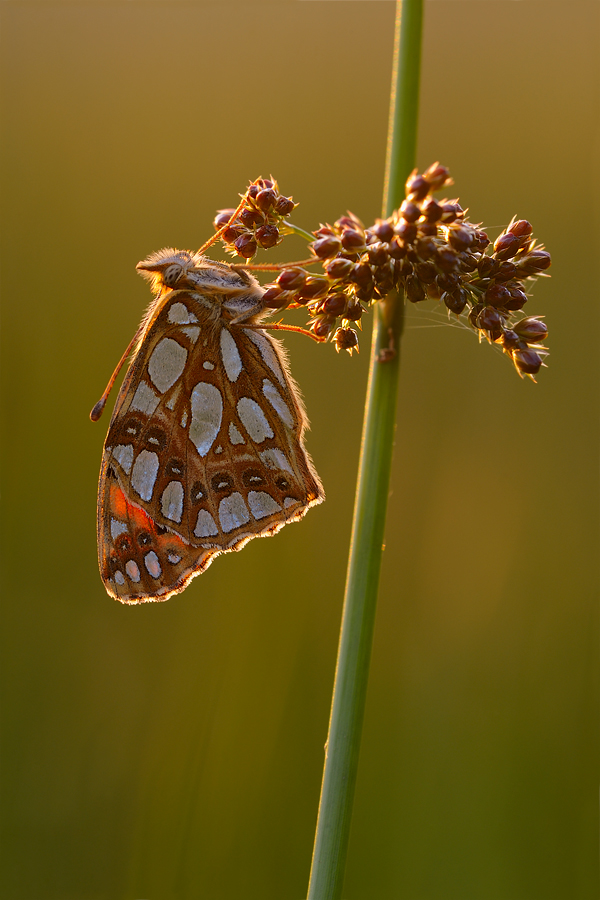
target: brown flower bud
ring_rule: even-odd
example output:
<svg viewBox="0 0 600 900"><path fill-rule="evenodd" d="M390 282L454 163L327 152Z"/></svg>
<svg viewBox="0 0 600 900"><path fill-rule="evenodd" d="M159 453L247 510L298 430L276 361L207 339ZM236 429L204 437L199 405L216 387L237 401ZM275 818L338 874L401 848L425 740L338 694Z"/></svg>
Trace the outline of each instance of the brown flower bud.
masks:
<svg viewBox="0 0 600 900"><path fill-rule="evenodd" d="M342 292L337 292L332 294L327 295L320 305L320 310L326 313L334 316L338 316L345 310L348 299L347 295Z"/></svg>
<svg viewBox="0 0 600 900"><path fill-rule="evenodd" d="M315 255L321 259L333 258L341 249L341 243L338 237L331 235L325 235L314 242L310 245Z"/></svg>
<svg viewBox="0 0 600 900"><path fill-rule="evenodd" d="M451 292L446 292L442 295L442 299L449 310L459 315L463 312L467 304L470 294L465 288L460 287Z"/></svg>
<svg viewBox="0 0 600 900"><path fill-rule="evenodd" d="M395 226L394 230L399 239L403 241L405 244L413 242L416 238L418 233L418 229L416 224L410 223L403 219L401 219Z"/></svg>
<svg viewBox="0 0 600 900"><path fill-rule="evenodd" d="M367 251L370 264L376 266L383 266L389 259L388 246L381 243L370 244Z"/></svg>
<svg viewBox="0 0 600 900"><path fill-rule="evenodd" d="M421 210L418 205L409 200L404 200L401 205L399 212L404 220L410 223L416 222L421 217Z"/></svg>
<svg viewBox="0 0 600 900"><path fill-rule="evenodd" d="M441 204L443 211L441 222L444 224L449 224L464 216L464 211L460 204L456 201L442 201Z"/></svg>
<svg viewBox="0 0 600 900"><path fill-rule="evenodd" d="M309 326L309 328L317 337L326 338L331 331L335 321L335 319L331 317L323 315L319 315L313 320Z"/></svg>
<svg viewBox="0 0 600 900"><path fill-rule="evenodd" d="M506 303L510 300L511 295L509 289L501 284L491 283L485 292L485 302L491 306L502 308L506 307Z"/></svg>
<svg viewBox="0 0 600 900"><path fill-rule="evenodd" d="M282 270L277 279L277 284L284 290L298 290L304 286L308 274L300 268L296 267L290 267Z"/></svg>
<svg viewBox="0 0 600 900"><path fill-rule="evenodd" d="M430 183L422 176L417 174L417 170L415 169L408 178L406 184L406 193L407 199L414 201L423 200L429 193L431 189Z"/></svg>
<svg viewBox="0 0 600 900"><path fill-rule="evenodd" d="M437 270L434 264L428 261L418 263L415 267L415 271L420 281L424 284L430 284L434 282L437 274Z"/></svg>
<svg viewBox="0 0 600 900"><path fill-rule="evenodd" d="M415 275L410 275L405 280L405 292L408 300L413 303L417 303L426 299L425 289L419 280Z"/></svg>
<svg viewBox="0 0 600 900"><path fill-rule="evenodd" d="M437 237L439 233L437 224L432 222L425 221L419 224L418 229L420 235L425 236Z"/></svg>
<svg viewBox="0 0 600 900"><path fill-rule="evenodd" d="M437 247L435 240L433 240L431 236L426 236L422 237L419 237L415 243L415 250L419 258L425 260L431 259L435 254Z"/></svg>
<svg viewBox="0 0 600 900"><path fill-rule="evenodd" d="M521 340L514 330L508 329L504 331L502 338L502 343L505 350L510 351L518 348L525 349L527 346L525 342Z"/></svg>
<svg viewBox="0 0 600 900"><path fill-rule="evenodd" d="M338 257L324 264L325 270L330 278L334 280L342 279L346 279L352 271L354 267L354 263L350 260Z"/></svg>
<svg viewBox="0 0 600 900"><path fill-rule="evenodd" d="M527 317L519 321L513 325L514 332L523 340L530 344L545 340L548 334L548 330L545 324L542 320L531 317Z"/></svg>
<svg viewBox="0 0 600 900"><path fill-rule="evenodd" d="M294 210L295 205L292 199L284 196L279 196L276 201L274 207L274 211L279 215L284 217L290 214Z"/></svg>
<svg viewBox="0 0 600 900"><path fill-rule="evenodd" d="M260 191L262 187L256 183L249 186L247 193L247 197L254 200Z"/></svg>
<svg viewBox="0 0 600 900"><path fill-rule="evenodd" d="M533 228L527 220L517 220L508 227L507 232L512 234L519 238L531 236Z"/></svg>
<svg viewBox="0 0 600 900"><path fill-rule="evenodd" d="M478 267L478 272L481 279L494 277L499 270L501 264L496 260L489 256L483 256L479 262Z"/></svg>
<svg viewBox="0 0 600 900"><path fill-rule="evenodd" d="M537 352L531 349L515 349L512 354L515 364L519 371L525 374L535 375L539 370L542 364L542 359Z"/></svg>
<svg viewBox="0 0 600 900"><path fill-rule="evenodd" d="M494 254L498 260L508 260L515 256L521 245L520 239L514 235L509 233L505 233L497 238L494 244Z"/></svg>
<svg viewBox="0 0 600 900"><path fill-rule="evenodd" d="M369 264L363 263L355 265L349 280L355 284L365 288L371 287L373 283L373 277Z"/></svg>
<svg viewBox="0 0 600 900"><path fill-rule="evenodd" d="M501 282L506 282L514 279L517 274L517 268L514 263L508 261L504 261L500 263L499 267L494 276L496 281Z"/></svg>
<svg viewBox="0 0 600 900"><path fill-rule="evenodd" d="M337 351L346 350L351 354L353 349L358 350L358 337L357 333L354 329L346 328L338 328L334 335L334 339Z"/></svg>
<svg viewBox="0 0 600 900"><path fill-rule="evenodd" d="M428 197L422 204L422 213L428 222L433 223L437 222L442 218L443 212L442 206L432 197Z"/></svg>
<svg viewBox="0 0 600 900"><path fill-rule="evenodd" d="M486 248L491 242L487 234L479 229L474 229L473 233L474 241L472 249L475 251L483 252Z"/></svg>
<svg viewBox="0 0 600 900"><path fill-rule="evenodd" d="M431 186L432 191L439 190L446 185L453 183L449 175L449 169L437 162L428 167L423 174L423 176Z"/></svg>
<svg viewBox="0 0 600 900"><path fill-rule="evenodd" d="M350 321L359 321L363 314L364 310L362 306L359 301L354 300L350 300L342 317Z"/></svg>
<svg viewBox="0 0 600 900"><path fill-rule="evenodd" d="M273 285L268 287L262 298L263 303L266 308L277 309L287 305L287 301L285 299L284 293L277 285Z"/></svg>
<svg viewBox="0 0 600 900"><path fill-rule="evenodd" d="M489 306L485 306L478 315L477 320L477 327L487 332L493 341L501 337L504 329L504 319L495 308Z"/></svg>
<svg viewBox="0 0 600 900"><path fill-rule="evenodd" d="M551 266L551 255L546 251L538 249L533 249L516 262L520 272L526 275L533 275L540 271L544 271Z"/></svg>
<svg viewBox="0 0 600 900"><path fill-rule="evenodd" d="M510 296L505 303L505 308L511 311L516 311L522 309L527 302L528 299L526 293L521 288L518 282L507 286Z"/></svg>
<svg viewBox="0 0 600 900"><path fill-rule="evenodd" d="M280 233L277 227L274 225L265 224L256 230L255 235L260 245L265 249L275 246L280 240Z"/></svg>
<svg viewBox="0 0 600 900"><path fill-rule="evenodd" d="M260 211L249 207L244 207L239 214L239 219L245 227L252 228L257 225L260 225L264 223L264 216Z"/></svg>
<svg viewBox="0 0 600 900"><path fill-rule="evenodd" d="M372 231L380 241L387 243L391 241L394 235L394 231L392 226L388 220L379 222L373 227Z"/></svg>
<svg viewBox="0 0 600 900"><path fill-rule="evenodd" d="M470 272L477 270L479 259L473 254L466 251L459 253L458 257L461 271Z"/></svg>
<svg viewBox="0 0 600 900"><path fill-rule="evenodd" d="M448 247L440 247L436 249L434 260L438 267L444 272L449 272L453 270L457 267L457 258L455 253Z"/></svg>
<svg viewBox="0 0 600 900"><path fill-rule="evenodd" d="M397 260L404 258L406 255L407 250L403 243L401 243L397 237L394 237L390 243L388 252L391 258Z"/></svg>
<svg viewBox="0 0 600 900"><path fill-rule="evenodd" d="M473 328L478 328L477 320L479 315L482 311L484 309L484 305L481 303L476 303L471 309L468 315L468 320L470 324Z"/></svg>
<svg viewBox="0 0 600 900"><path fill-rule="evenodd" d="M226 224L228 223L231 217L235 211L234 209L224 209L218 210L213 222L215 230L218 230Z"/></svg>
<svg viewBox="0 0 600 900"><path fill-rule="evenodd" d="M244 233L234 241L234 246L238 254L244 258L249 259L253 257L257 250L257 243L254 237L251 233Z"/></svg>
<svg viewBox="0 0 600 900"><path fill-rule="evenodd" d="M459 251L463 251L470 247L473 242L472 230L468 227L464 225L455 225L448 229L448 241L453 248Z"/></svg>
<svg viewBox="0 0 600 900"><path fill-rule="evenodd" d="M345 250L354 253L363 251L365 248L365 240L363 234L351 228L346 228L343 232L341 238L341 243Z"/></svg>
<svg viewBox="0 0 600 900"><path fill-rule="evenodd" d="M319 276L309 276L306 280L305 284L300 291L299 295L302 300L313 300L320 299L326 295L329 288L329 284L327 279Z"/></svg>
<svg viewBox="0 0 600 900"><path fill-rule="evenodd" d="M277 194L273 189L265 188L258 193L255 200L256 206L266 214L274 205L277 199Z"/></svg>
<svg viewBox="0 0 600 900"><path fill-rule="evenodd" d="M234 225L227 227L221 236L221 239L228 244L233 244L237 239L243 235L250 234L242 225Z"/></svg>

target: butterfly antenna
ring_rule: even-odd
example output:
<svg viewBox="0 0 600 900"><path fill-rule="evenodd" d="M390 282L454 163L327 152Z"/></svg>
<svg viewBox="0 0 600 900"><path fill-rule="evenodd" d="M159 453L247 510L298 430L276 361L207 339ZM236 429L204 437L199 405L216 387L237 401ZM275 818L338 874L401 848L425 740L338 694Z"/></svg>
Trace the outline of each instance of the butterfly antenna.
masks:
<svg viewBox="0 0 600 900"><path fill-rule="evenodd" d="M95 405L90 413L90 417L91 421L95 422L99 420L103 412L109 395L112 389L120 371L127 358L138 340L143 330L143 325L140 325L118 363L100 399Z"/></svg>
<svg viewBox="0 0 600 900"><path fill-rule="evenodd" d="M245 192L238 206L232 214L228 221L207 241L201 246L197 252L198 255L202 255L204 251L214 244L221 236L227 228L229 228L243 208L247 200L247 192Z"/></svg>

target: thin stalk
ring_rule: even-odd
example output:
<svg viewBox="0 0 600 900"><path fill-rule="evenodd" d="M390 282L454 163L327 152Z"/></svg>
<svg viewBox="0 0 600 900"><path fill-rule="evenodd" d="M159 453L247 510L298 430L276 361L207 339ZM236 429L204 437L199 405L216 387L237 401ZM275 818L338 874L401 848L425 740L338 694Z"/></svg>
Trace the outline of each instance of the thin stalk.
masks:
<svg viewBox="0 0 600 900"><path fill-rule="evenodd" d="M403 324L403 298L391 293L376 309L351 546L325 763L308 896L308 900L340 900L345 870L369 669L392 457L399 369L399 345ZM397 8L393 74L383 210L385 217L401 204L404 197L404 184L415 164L422 21L422 0L399 0Z"/></svg>

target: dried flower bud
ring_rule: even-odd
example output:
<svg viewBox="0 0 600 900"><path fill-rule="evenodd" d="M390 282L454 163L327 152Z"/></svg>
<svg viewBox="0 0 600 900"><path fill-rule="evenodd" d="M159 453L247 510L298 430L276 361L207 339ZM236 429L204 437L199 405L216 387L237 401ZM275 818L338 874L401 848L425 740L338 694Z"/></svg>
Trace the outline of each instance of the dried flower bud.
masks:
<svg viewBox="0 0 600 900"><path fill-rule="evenodd" d="M501 336L504 329L504 319L495 308L486 305L479 314L477 318L477 327L487 332L492 340L496 340Z"/></svg>
<svg viewBox="0 0 600 900"><path fill-rule="evenodd" d="M542 359L538 353L531 349L515 349L512 355L517 369L524 374L535 375L539 370L542 364Z"/></svg>
<svg viewBox="0 0 600 900"><path fill-rule="evenodd" d="M495 259L489 256L483 256L479 262L478 267L478 271L480 278L493 278L500 268L500 263Z"/></svg>
<svg viewBox="0 0 600 900"><path fill-rule="evenodd" d="M370 264L376 266L383 266L389 259L388 246L378 242L369 246L367 251Z"/></svg>
<svg viewBox="0 0 600 900"><path fill-rule="evenodd" d="M290 267L282 270L277 279L277 284L284 290L298 290L302 288L306 282L307 274L303 269L296 267Z"/></svg>
<svg viewBox="0 0 600 900"><path fill-rule="evenodd" d="M350 300L348 304L344 313L344 318L350 321L359 321L363 314L364 309L359 301L355 300Z"/></svg>
<svg viewBox="0 0 600 900"><path fill-rule="evenodd" d="M284 217L290 214L294 210L295 205L292 199L284 196L279 196L275 203L274 210L277 214Z"/></svg>
<svg viewBox="0 0 600 900"><path fill-rule="evenodd" d="M518 348L526 349L526 345L512 329L508 329L503 332L502 339L503 348L509 352Z"/></svg>
<svg viewBox="0 0 600 900"><path fill-rule="evenodd" d="M341 243L338 237L331 235L326 235L317 240L310 245L315 255L321 259L333 258L341 249Z"/></svg>
<svg viewBox="0 0 600 900"><path fill-rule="evenodd" d="M351 354L354 349L358 350L358 337L357 333L354 329L346 328L338 328L334 336L337 353L341 350L347 350Z"/></svg>
<svg viewBox="0 0 600 900"><path fill-rule="evenodd" d="M457 258L455 253L448 247L440 247L436 249L435 258L435 262L443 272L449 272L453 270L457 267Z"/></svg>
<svg viewBox="0 0 600 900"><path fill-rule="evenodd" d="M508 260L515 256L521 246L521 242L519 238L514 235L509 233L506 233L499 236L494 243L494 254L498 260Z"/></svg>
<svg viewBox="0 0 600 900"><path fill-rule="evenodd" d="M287 305L284 297L284 293L277 285L273 285L268 287L262 298L263 303L266 308L277 309Z"/></svg>
<svg viewBox="0 0 600 900"><path fill-rule="evenodd" d="M342 245L346 251L354 253L363 251L365 248L365 240L363 234L351 228L348 228L342 233L341 240Z"/></svg>
<svg viewBox="0 0 600 900"><path fill-rule="evenodd" d="M548 328L542 320L530 317L526 317L513 325L514 332L523 340L530 344L545 340L548 334Z"/></svg>
<svg viewBox="0 0 600 900"><path fill-rule="evenodd" d="M526 293L522 290L519 282L507 286L510 296L504 304L506 309L512 311L517 311L523 308L528 299Z"/></svg>
<svg viewBox="0 0 600 900"><path fill-rule="evenodd" d="M506 282L514 279L517 274L517 269L514 263L507 261L500 262L500 264L494 276L497 281L502 282Z"/></svg>
<svg viewBox="0 0 600 900"><path fill-rule="evenodd" d="M432 197L428 197L423 203L421 208L422 214L429 223L433 223L437 222L442 218L443 212L442 206Z"/></svg>
<svg viewBox="0 0 600 900"><path fill-rule="evenodd" d="M234 225L227 227L221 236L221 239L228 244L233 244L237 239L243 235L250 234L242 225Z"/></svg>
<svg viewBox="0 0 600 900"><path fill-rule="evenodd" d="M474 241L473 245L472 250L480 252L483 252L491 242L487 234L479 229L474 229L473 233Z"/></svg>
<svg viewBox="0 0 600 900"><path fill-rule="evenodd" d="M249 186L247 193L247 197L254 200L262 188L256 183Z"/></svg>
<svg viewBox="0 0 600 900"><path fill-rule="evenodd" d="M244 258L249 259L253 257L257 250L257 243L254 237L251 233L245 233L235 240L234 246L238 254Z"/></svg>
<svg viewBox="0 0 600 900"><path fill-rule="evenodd" d="M476 303L471 309L468 315L468 320L470 324L473 328L478 328L477 320L479 315L482 311L484 309L484 305L481 303Z"/></svg>
<svg viewBox="0 0 600 900"><path fill-rule="evenodd" d="M434 282L437 275L437 270L434 264L428 261L424 261L417 264L415 268L415 271L420 281L424 284L430 284Z"/></svg>
<svg viewBox="0 0 600 900"><path fill-rule="evenodd" d="M402 242L395 236L390 243L388 251L390 257L395 260L399 260L405 257L407 252L406 248Z"/></svg>

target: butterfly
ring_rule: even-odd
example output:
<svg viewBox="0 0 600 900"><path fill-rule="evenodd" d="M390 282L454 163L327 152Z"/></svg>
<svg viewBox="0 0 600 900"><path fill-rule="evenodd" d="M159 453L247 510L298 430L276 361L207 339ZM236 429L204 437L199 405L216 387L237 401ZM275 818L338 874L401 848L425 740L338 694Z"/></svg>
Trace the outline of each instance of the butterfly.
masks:
<svg viewBox="0 0 600 900"><path fill-rule="evenodd" d="M264 290L248 271L204 256L168 248L152 255L136 267L149 280L155 296L125 357L133 344L133 355L115 405L104 446L99 483L97 532L100 574L109 595L126 604L165 600L182 590L220 554L240 549L252 538L274 535L287 523L300 520L310 507L325 500L322 485L302 441L307 421L299 391L290 374L282 346L261 327L261 319L270 312L263 303ZM111 384L90 416L98 419Z"/></svg>

